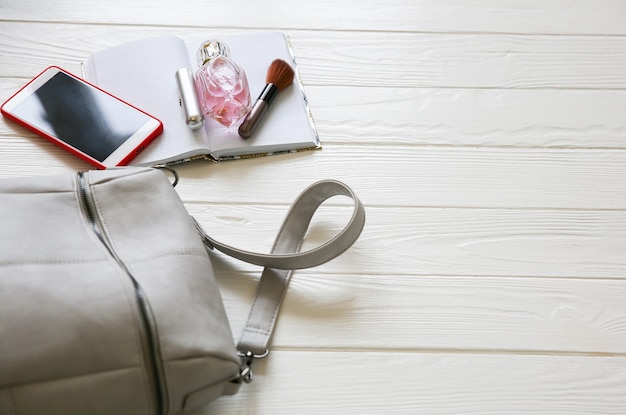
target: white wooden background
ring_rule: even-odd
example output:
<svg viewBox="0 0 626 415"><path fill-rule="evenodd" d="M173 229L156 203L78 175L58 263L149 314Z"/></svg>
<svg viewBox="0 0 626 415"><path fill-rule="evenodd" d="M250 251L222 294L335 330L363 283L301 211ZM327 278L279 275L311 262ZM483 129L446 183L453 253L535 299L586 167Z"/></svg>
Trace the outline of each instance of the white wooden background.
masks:
<svg viewBox="0 0 626 415"><path fill-rule="evenodd" d="M292 198L316 179L335 178L353 186L367 207L368 221L361 239L347 254L319 268L296 273L278 324L271 356L256 367L256 381L235 397L224 397L195 414L626 414L626 3L618 0L320 0L305 2L278 0L185 0L0 0L0 97L2 101L47 65L55 64L76 72L89 52L165 32L186 38L279 29L290 35L324 148L318 152L218 164L198 163L178 168L183 180L178 188L188 207L217 239L249 249L266 252ZM0 123L0 177L84 170L90 167L4 119ZM216 255L215 265L235 334L239 332L260 270ZM310 245L321 242L342 226L350 208L341 199L322 210L310 235Z"/></svg>

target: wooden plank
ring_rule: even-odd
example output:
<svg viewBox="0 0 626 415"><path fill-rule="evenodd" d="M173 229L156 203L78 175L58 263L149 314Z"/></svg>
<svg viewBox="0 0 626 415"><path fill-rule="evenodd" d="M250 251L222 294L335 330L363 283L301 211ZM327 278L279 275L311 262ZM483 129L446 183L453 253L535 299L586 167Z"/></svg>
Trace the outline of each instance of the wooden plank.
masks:
<svg viewBox="0 0 626 415"><path fill-rule="evenodd" d="M200 0L190 0L173 8L168 0L153 0L150 4L150 11L146 12L145 3L140 0L127 0L110 8L110 3L59 1L41 3L37 0L22 0L18 2L5 1L2 5L3 19L34 22L47 21L108 23L142 25L256 28L260 26L271 28L297 27L315 30L390 31L455 32L538 33L557 34L625 34L622 17L626 11L624 3L608 0L582 1L572 2L564 0L542 1L486 2L478 0L418 1L389 3L378 0L336 2L325 0L303 3L297 5L283 0L208 3Z"/></svg>
<svg viewBox="0 0 626 415"><path fill-rule="evenodd" d="M321 32L315 36L297 37L298 46L303 52L297 60L311 75L310 83L317 84L410 88L568 88L623 89L626 84L620 77L626 68L626 40L622 37L550 36L498 35L468 34L359 33L357 38L343 42L344 33ZM374 59L371 53L372 49L377 51ZM356 36L350 33L345 36Z"/></svg>
<svg viewBox="0 0 626 415"><path fill-rule="evenodd" d="M626 130L626 118L620 115L626 113L626 91L592 90L455 89L384 88L324 86L307 86L306 90L320 136L325 143L345 144L416 145L515 147L584 148L626 148L623 137ZM0 101L4 101L27 81L20 78L6 78L0 86ZM0 137L5 138L23 136L32 137L10 123L0 121Z"/></svg>
<svg viewBox="0 0 626 415"><path fill-rule="evenodd" d="M626 90L548 90L534 89L408 88L320 86L309 86L307 93L319 133L325 142L338 143L399 145L419 144L423 145L513 147L586 148L625 148L626 119L620 115L626 113Z"/></svg>
<svg viewBox="0 0 626 415"><path fill-rule="evenodd" d="M520 415L620 415L626 412L626 395L622 392L626 380L626 359L606 357L553 356L478 355L387 353L362 353L347 351L330 353L275 352L265 361L258 361L256 380L252 384L243 386L239 395L223 398L191 415L222 413L255 414L421 414L444 415L460 414L471 415L497 414Z"/></svg>
<svg viewBox="0 0 626 415"><path fill-rule="evenodd" d="M289 204L300 191L315 181L325 179L341 180L352 186L367 206L396 206L487 208L570 209L626 209L626 192L621 179L626 176L626 153L620 150L526 149L479 148L327 145L322 151L268 157L213 164L207 162L182 165L176 168L184 177L177 189L186 202L209 202L234 204L269 203ZM18 157L25 140L7 140L3 143L6 149L0 155L0 169L10 176L22 171L30 176L90 167L46 143L35 144L46 148L44 152ZM32 141L26 148L34 149Z"/></svg>
<svg viewBox="0 0 626 415"><path fill-rule="evenodd" d="M622 75L626 70L626 36L545 36L474 34L444 34L308 31L286 31L291 37L304 81L307 85L352 86L398 88L527 88L626 89L626 81ZM93 51L137 39L164 33L176 34L189 39L219 35L220 31L194 28L167 28L94 25L75 25L41 24L35 29L25 23L4 22L4 31L0 46L0 53L8 58L0 61L0 76L12 76L16 73L33 76L48 64L60 64L70 71L78 71L80 63Z"/></svg>
<svg viewBox="0 0 626 415"><path fill-rule="evenodd" d="M192 166L181 166L179 170L188 176L178 189L185 201L220 200L220 194L227 195L231 203L248 203L268 200L263 186L273 186L273 203L290 203L296 193L316 180L331 178L341 180L353 186L365 204L371 206L489 207L518 208L623 209L626 202L626 191L620 183L626 172L626 155L623 151L601 150L592 151L517 149L388 147L368 146L327 146L324 151L220 164L209 170L194 170Z"/></svg>
<svg viewBox="0 0 626 415"><path fill-rule="evenodd" d="M366 207L367 222L358 242L339 258L311 272L318 274L352 274L387 275L391 272L398 275L423 276L471 276L548 277L606 279L624 279L626 275L626 217L626 211L459 209ZM285 205L269 205L273 201L267 196L267 205L217 205L209 202L187 204L188 210L214 238L239 248L260 252L268 252L287 210ZM314 218L303 249L312 249L336 235L348 221L352 209L336 204L322 208ZM227 260L228 265L250 271L258 268Z"/></svg>
<svg viewBox="0 0 626 415"><path fill-rule="evenodd" d="M397 350L406 353L438 350L557 354L582 353L600 355L626 355L626 311L623 306L626 290L626 281L620 280L481 277L469 277L396 275L390 259L394 255L386 252L375 256L380 261L388 260L389 272L378 274L321 274L313 270L295 272L277 323L273 344L275 349L334 350ZM247 317L260 271L250 273L228 271L221 265L216 271L235 338L239 336ZM368 272L352 261L354 271Z"/></svg>

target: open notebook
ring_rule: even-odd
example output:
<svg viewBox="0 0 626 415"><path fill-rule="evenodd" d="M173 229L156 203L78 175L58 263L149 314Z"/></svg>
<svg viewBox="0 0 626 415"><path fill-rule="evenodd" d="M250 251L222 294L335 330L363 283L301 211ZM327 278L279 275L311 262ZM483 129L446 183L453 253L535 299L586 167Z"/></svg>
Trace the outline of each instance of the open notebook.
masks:
<svg viewBox="0 0 626 415"><path fill-rule="evenodd" d="M284 34L279 32L207 37L188 42L174 36L163 36L136 41L93 53L83 65L85 79L160 119L164 125L164 132L131 162L137 165L150 165L181 162L196 159L222 160L322 148L321 147L290 45ZM186 66L194 72L198 69L195 56L198 46L208 39L216 39L230 46L230 57L242 67L247 75L253 103L264 88L268 66L275 59L282 59L290 63L296 73L294 84L280 92L250 138L242 140L237 131L238 123L229 129L205 115L205 126L196 132L189 129L185 122L185 113L179 101L180 95L175 77L176 70Z"/></svg>

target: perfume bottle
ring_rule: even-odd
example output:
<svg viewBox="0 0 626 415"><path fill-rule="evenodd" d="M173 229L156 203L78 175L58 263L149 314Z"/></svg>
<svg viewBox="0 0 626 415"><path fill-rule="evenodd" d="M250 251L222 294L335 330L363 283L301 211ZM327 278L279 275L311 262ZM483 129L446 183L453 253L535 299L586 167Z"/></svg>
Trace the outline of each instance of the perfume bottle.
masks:
<svg viewBox="0 0 626 415"><path fill-rule="evenodd" d="M251 107L251 98L247 78L243 69L229 57L230 51L227 45L218 41L210 40L203 43L198 50L196 56L199 68L196 72L194 79L199 102L202 111L225 126L230 127L247 115Z"/></svg>

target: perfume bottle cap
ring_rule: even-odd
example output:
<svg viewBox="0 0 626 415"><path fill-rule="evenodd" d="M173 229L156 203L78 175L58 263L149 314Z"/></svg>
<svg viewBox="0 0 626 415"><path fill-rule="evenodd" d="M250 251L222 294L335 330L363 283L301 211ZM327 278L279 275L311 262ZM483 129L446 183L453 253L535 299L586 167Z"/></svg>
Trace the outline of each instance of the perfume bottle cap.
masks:
<svg viewBox="0 0 626 415"><path fill-rule="evenodd" d="M199 67L201 67L211 60L212 58L221 55L229 58L230 52L229 46L224 43L216 40L207 40L201 44L197 51L196 56L196 60Z"/></svg>

